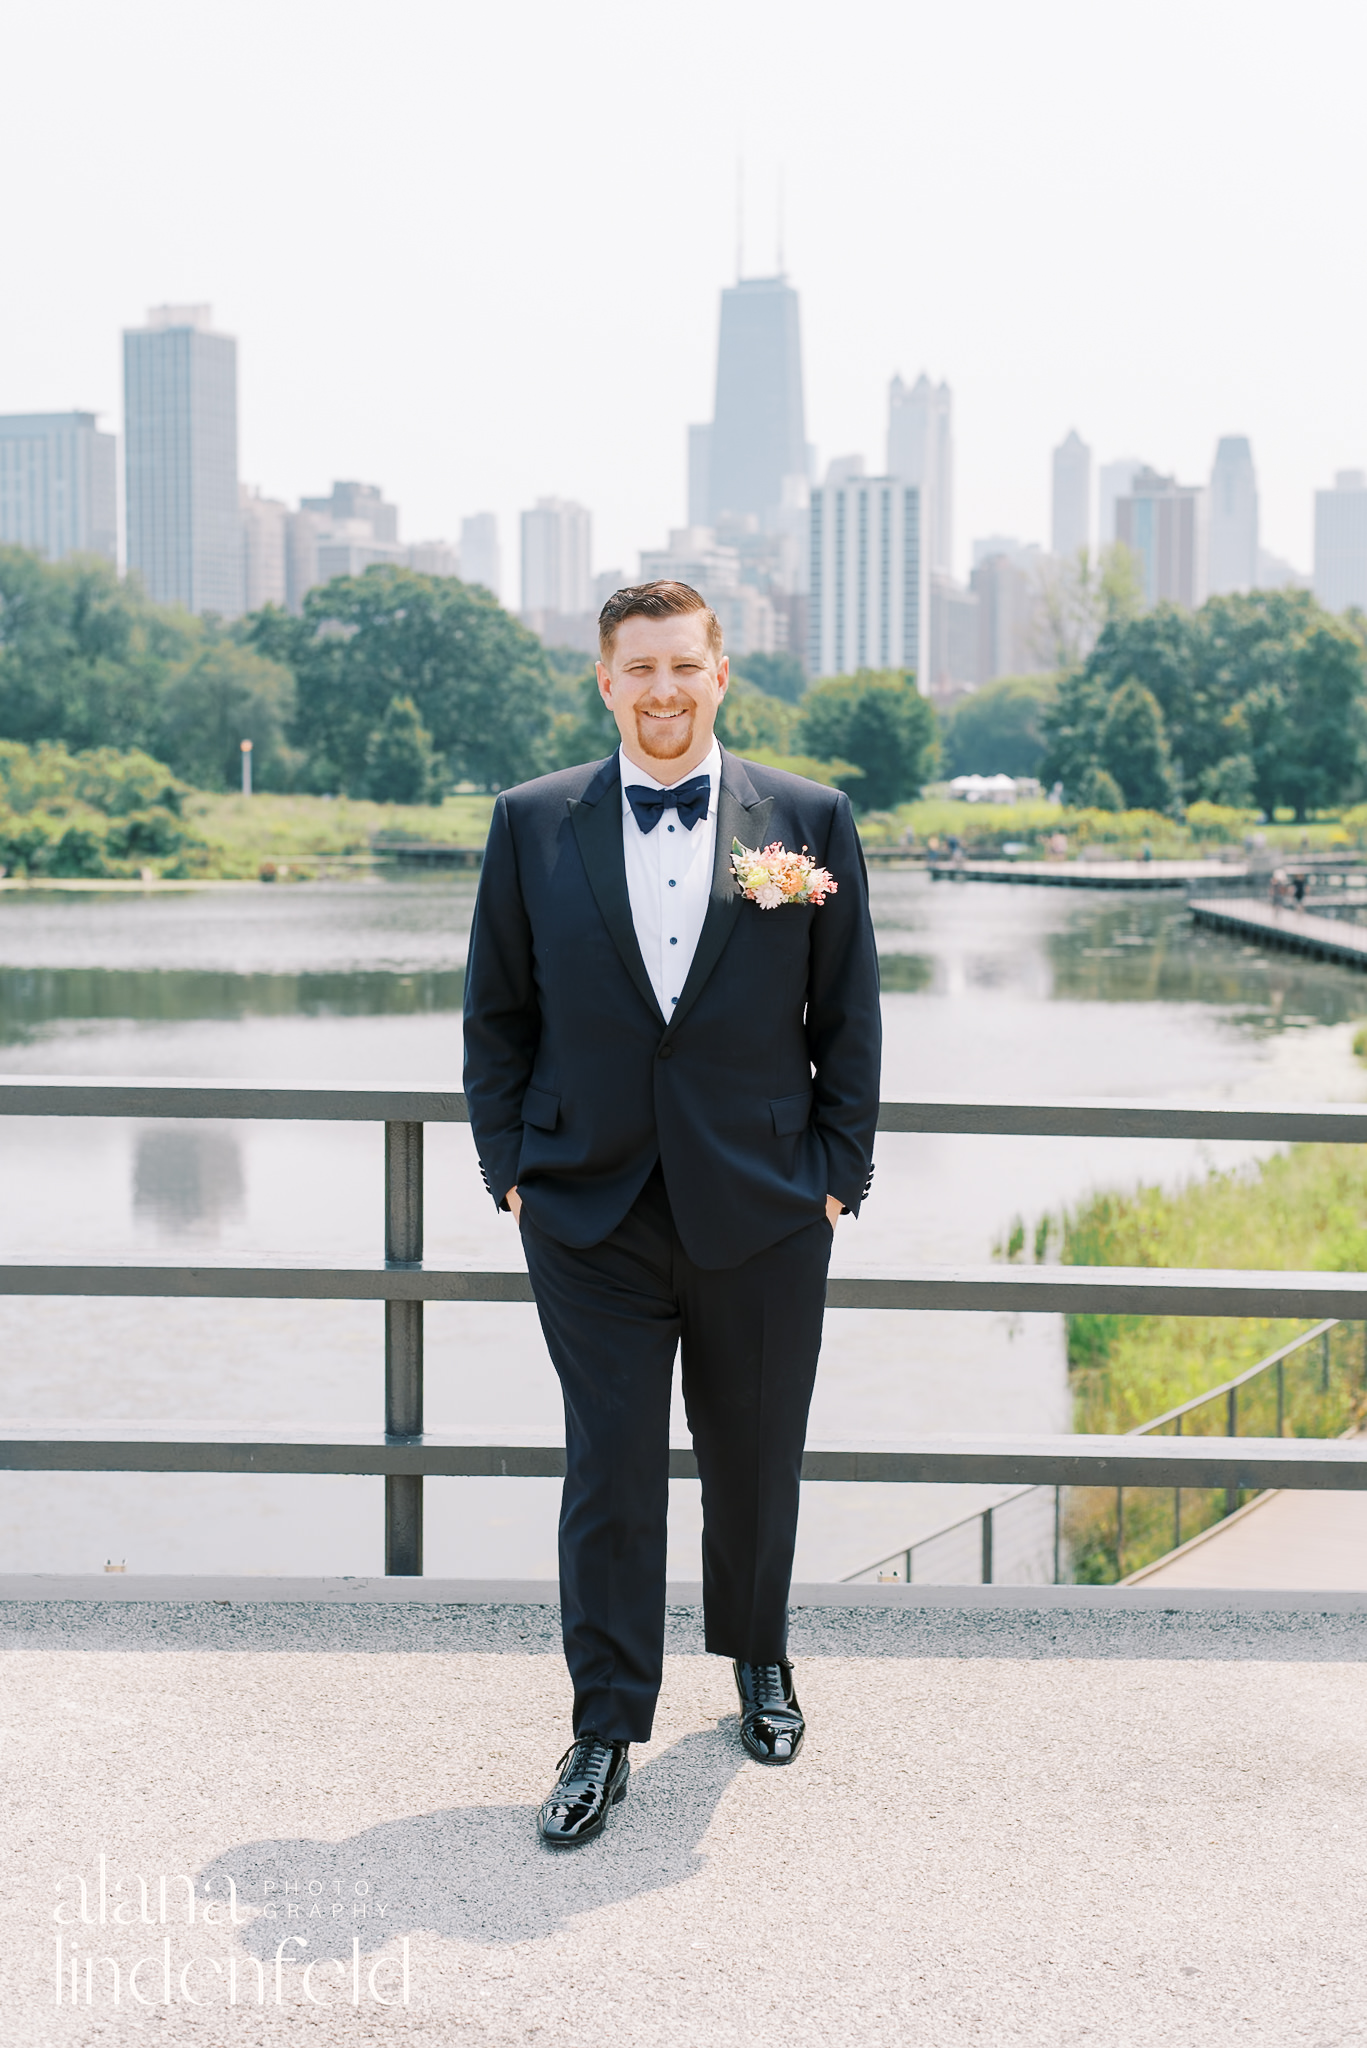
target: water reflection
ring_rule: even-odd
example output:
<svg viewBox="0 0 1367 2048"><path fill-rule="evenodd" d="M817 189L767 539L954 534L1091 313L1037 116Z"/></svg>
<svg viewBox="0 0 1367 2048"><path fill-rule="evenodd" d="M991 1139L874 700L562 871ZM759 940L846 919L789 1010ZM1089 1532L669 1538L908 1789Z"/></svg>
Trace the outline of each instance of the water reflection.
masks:
<svg viewBox="0 0 1367 2048"><path fill-rule="evenodd" d="M463 1000L464 969L399 973L371 970L284 974L202 971L0 967L0 1044L24 1044L54 1024L130 1021L171 1024L210 1020L234 1021L257 1017L391 1016L459 1011Z"/></svg>
<svg viewBox="0 0 1367 2048"><path fill-rule="evenodd" d="M1046 942L1055 998L1112 1003L1193 1003L1225 1009L1241 1029L1265 1032L1298 1025L1343 1023L1367 1013L1367 978L1329 962L1245 946L1238 940L1194 927L1184 902L1092 900L1076 907L1061 928L1049 934Z"/></svg>
<svg viewBox="0 0 1367 2048"><path fill-rule="evenodd" d="M1182 903L994 887L935 890L916 874L877 875L871 887L883 969L886 1097L1194 1094L1312 1099L1363 1092L1345 1021L1367 1011L1367 983L1347 969L1283 955L1265 957L1191 928ZM454 1085L460 1069L459 1003L474 878L452 876L408 882L110 900L0 896L0 1063L12 1071ZM0 1233L12 1256L136 1256L149 1238L316 1259L374 1258L382 1219L380 1134L369 1125L91 1123L16 1118L5 1126ZM383 1315L376 1304L33 1300L0 1300L0 1410L15 1415L106 1413L365 1429L382 1413ZM378 1570L379 1482L13 1474L0 1489L0 1563L13 1570L97 1568L112 1553L135 1569ZM813 1422L815 1438L1056 1429L1069 1416L1058 1319L842 1312L830 1318ZM836 1243L840 1271L982 1261L1011 1218L1071 1204L1086 1188L1178 1179L1249 1148L906 1136L881 1142L875 1198ZM559 1401L531 1309L449 1303L428 1315L429 1412L438 1427L555 1428ZM505 1480L432 1482L428 1568L439 1575L536 1576L554 1568L555 1488ZM839 1577L990 1497L993 1491L816 1486L804 1498L798 1576ZM436 1263L495 1269L516 1261L515 1240L482 1195L467 1126L432 1126L428 1139L428 1256ZM697 1576L697 1488L674 1487L672 1572Z"/></svg>
<svg viewBox="0 0 1367 2048"><path fill-rule="evenodd" d="M136 1131L133 1162L132 1204L135 1220L165 1235L214 1235L223 1224L238 1221L244 1213L244 1179L240 1142L231 1127L166 1124L144 1125Z"/></svg>

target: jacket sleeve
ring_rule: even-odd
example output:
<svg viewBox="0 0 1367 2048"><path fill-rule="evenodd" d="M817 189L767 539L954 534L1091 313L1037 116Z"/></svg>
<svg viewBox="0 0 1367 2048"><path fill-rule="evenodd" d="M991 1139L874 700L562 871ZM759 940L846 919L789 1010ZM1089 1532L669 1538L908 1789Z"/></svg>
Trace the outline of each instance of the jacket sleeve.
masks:
<svg viewBox="0 0 1367 2048"><path fill-rule="evenodd" d="M828 1155L828 1190L854 1215L869 1192L879 1101L881 1061L881 1021L877 951L869 905L867 873L849 801L843 794L837 799L824 859L839 887L813 915L807 1010L807 1036L814 1073L814 1124Z"/></svg>
<svg viewBox="0 0 1367 2048"><path fill-rule="evenodd" d="M480 1170L495 1205L506 1209L506 1193L516 1182L523 1135L522 1104L539 1044L541 1023L534 973L531 929L521 890L506 797L500 796L495 805L479 883L468 949L464 1003L464 1084Z"/></svg>

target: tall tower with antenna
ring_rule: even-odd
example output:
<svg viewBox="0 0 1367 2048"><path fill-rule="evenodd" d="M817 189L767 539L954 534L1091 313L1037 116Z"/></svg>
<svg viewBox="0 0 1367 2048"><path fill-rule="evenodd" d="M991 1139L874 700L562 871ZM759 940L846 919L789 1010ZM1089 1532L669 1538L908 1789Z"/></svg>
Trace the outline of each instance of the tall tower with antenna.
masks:
<svg viewBox="0 0 1367 2048"><path fill-rule="evenodd" d="M706 442L706 521L711 527L726 519L755 519L765 531L806 480L806 442L798 294L782 273L771 277L744 278L722 292L714 414ZM691 514L702 510L702 491L690 489ZM694 436L697 462L703 458L702 437ZM694 469L694 486L702 480Z"/></svg>

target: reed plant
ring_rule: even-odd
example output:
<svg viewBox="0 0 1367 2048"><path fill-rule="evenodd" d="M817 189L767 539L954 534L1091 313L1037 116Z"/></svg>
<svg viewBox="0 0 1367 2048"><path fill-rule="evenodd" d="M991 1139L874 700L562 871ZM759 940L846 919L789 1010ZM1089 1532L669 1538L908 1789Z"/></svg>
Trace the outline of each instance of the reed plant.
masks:
<svg viewBox="0 0 1367 2048"><path fill-rule="evenodd" d="M1367 1268L1367 1148L1306 1143L1229 1170L1211 1171L1175 1191L1154 1185L1092 1194L1072 1209L1039 1218L1031 1228L1018 1217L995 1249L1001 1257L1063 1262L1076 1265L1341 1271ZM1297 1335L1303 1323L1263 1318L1152 1317L1079 1314L1068 1317L1067 1344L1075 1427L1081 1431L1124 1432L1239 1373Z"/></svg>

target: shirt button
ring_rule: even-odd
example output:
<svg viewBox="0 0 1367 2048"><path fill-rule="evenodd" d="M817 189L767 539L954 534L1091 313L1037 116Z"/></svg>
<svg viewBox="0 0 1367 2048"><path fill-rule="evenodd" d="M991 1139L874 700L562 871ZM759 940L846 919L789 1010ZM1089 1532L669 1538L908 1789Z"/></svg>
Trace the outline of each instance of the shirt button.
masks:
<svg viewBox="0 0 1367 2048"><path fill-rule="evenodd" d="M668 886L672 888L676 886L676 881L673 879L669 879Z"/></svg>
<svg viewBox="0 0 1367 2048"><path fill-rule="evenodd" d="M675 827L672 825L668 825L667 829L670 833L674 833Z"/></svg>
<svg viewBox="0 0 1367 2048"><path fill-rule="evenodd" d="M669 943L672 945L677 945L678 942L676 937L671 937Z"/></svg>

